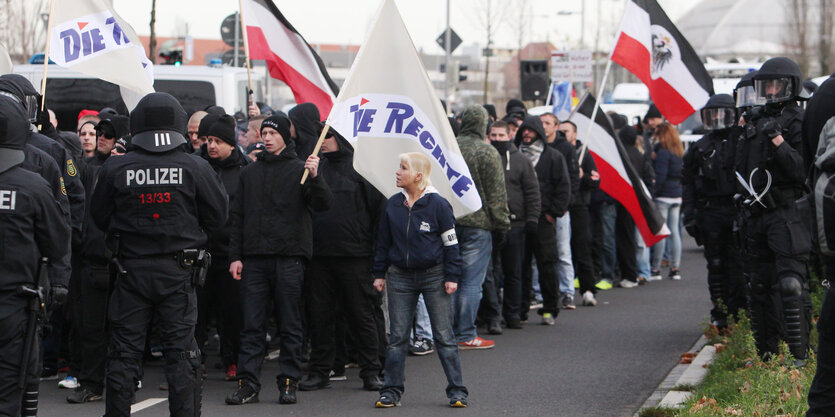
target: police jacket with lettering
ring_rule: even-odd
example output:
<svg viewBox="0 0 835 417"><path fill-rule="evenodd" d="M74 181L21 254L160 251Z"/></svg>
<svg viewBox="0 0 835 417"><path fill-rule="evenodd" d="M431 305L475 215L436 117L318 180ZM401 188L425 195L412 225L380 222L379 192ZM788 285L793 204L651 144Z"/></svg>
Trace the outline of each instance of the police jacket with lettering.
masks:
<svg viewBox="0 0 835 417"><path fill-rule="evenodd" d="M120 234L121 257L130 258L174 255L181 250L206 247L206 231L212 231L224 226L228 212L228 198L216 174L205 160L193 155L174 150L162 153L151 153L139 148L122 156L108 158L101 169L96 187L92 195L90 207L95 224L110 235Z"/></svg>
<svg viewBox="0 0 835 417"><path fill-rule="evenodd" d="M396 194L387 200L379 225L376 254L374 259L373 274L374 278L385 278L385 273L391 265L410 270L422 270L443 264L446 282L459 282L462 270L462 263L457 239L455 235L455 221L451 205L431 186L426 188L423 195L410 208L406 203L408 198L404 192Z"/></svg>
<svg viewBox="0 0 835 417"><path fill-rule="evenodd" d="M97 151L94 155L86 159L86 168L82 175L82 182L85 190L86 198L86 211L83 226L83 233L84 237L81 249L82 256L86 260L100 265L109 264L112 254L106 243L106 237L104 232L96 224L93 217L90 206L92 195L97 185L99 172L104 163L110 156L109 154L99 154Z"/></svg>
<svg viewBox="0 0 835 417"><path fill-rule="evenodd" d="M0 174L0 272L0 292L14 292L20 285L36 285L38 264L40 257L46 257L52 260L63 259L70 249L70 229L55 198L52 186L39 176L18 166ZM7 312L4 306L0 305L0 316ZM67 281L51 283L68 285Z"/></svg>
<svg viewBox="0 0 835 417"><path fill-rule="evenodd" d="M232 231L230 238L230 262L241 260L254 256L275 256L312 258L313 248L311 212L330 209L333 200L331 192L321 175L314 178L310 175L304 185L300 184L304 169L304 162L298 159L293 146L293 141L287 141L288 146L277 155L264 151L258 154L256 161L244 168L240 175L237 195L231 207Z"/></svg>
<svg viewBox="0 0 835 417"><path fill-rule="evenodd" d="M69 225L70 217L70 208L67 196L61 182L61 175L59 167L52 157L43 151L29 144L24 147L25 159L21 167L28 171L33 172L44 178L51 187L56 201L59 203L62 212L65 216L65 220Z"/></svg>
<svg viewBox="0 0 835 417"><path fill-rule="evenodd" d="M319 169L319 174L327 184L333 196L333 204L327 211L313 212L313 256L373 257L377 229L381 212L385 203L384 197L353 169L353 147L337 133L336 138L340 150L323 154Z"/></svg>
<svg viewBox="0 0 835 417"><path fill-rule="evenodd" d="M81 243L83 218L84 218L85 195L83 187L79 168L69 151L56 141L38 132L29 132L28 143L42 150L51 156L56 162L61 170L61 174L68 199L70 207L71 219L71 225L73 232L73 245L75 246Z"/></svg>
<svg viewBox="0 0 835 417"><path fill-rule="evenodd" d="M235 199L237 196L240 174L244 168L252 161L240 151L238 146L234 147L230 156L223 160L209 158L204 145L201 149L201 156L208 161L212 168L217 172L229 198L230 205L234 204ZM222 258L227 258L229 255L229 242L232 231L232 220L230 216L225 225L221 228L209 234L207 248L213 257Z"/></svg>

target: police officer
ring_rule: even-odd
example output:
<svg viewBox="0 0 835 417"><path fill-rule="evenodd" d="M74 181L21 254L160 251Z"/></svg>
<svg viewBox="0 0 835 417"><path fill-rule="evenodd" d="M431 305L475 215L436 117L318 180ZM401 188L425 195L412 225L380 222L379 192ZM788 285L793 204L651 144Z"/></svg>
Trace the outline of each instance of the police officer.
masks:
<svg viewBox="0 0 835 417"><path fill-rule="evenodd" d="M811 247L811 234L805 222L812 214L796 201L804 195L804 186L808 164L804 163L801 129L803 113L797 102L802 88L802 76L798 65L788 58L778 57L767 60L753 78L754 90L765 105L754 107L745 114L746 128L739 143L735 167L739 185L742 232L745 257L744 271L750 287L749 309L757 350L764 357L778 353L778 341L785 340L798 365L802 365L807 357L810 322L810 306L807 264Z"/></svg>
<svg viewBox="0 0 835 417"><path fill-rule="evenodd" d="M158 317L169 393L169 408L171 416L195 416L200 414L201 388L200 355L194 337L197 312L194 277L199 276L202 252L197 250L206 244L206 233L224 225L228 208L227 195L214 172L206 161L180 150L185 142L187 115L174 97L165 93L152 93L142 98L131 115L132 146L136 149L118 158L109 158L102 167L90 203L91 214L97 226L113 239L120 272L108 306L111 331L106 389L106 416L129 416L144 349L146 331L154 314Z"/></svg>
<svg viewBox="0 0 835 417"><path fill-rule="evenodd" d="M3 245L0 249L0 344L0 403L0 416L37 415L37 397L40 368L38 353L37 331L32 328L27 329L30 320L36 320L33 314L27 314L31 299L22 295L30 293L22 291L23 286L30 291L37 286L36 273L39 258L60 259L69 252L70 229L55 199L51 185L38 175L19 167L24 160L24 148L28 131L28 123L22 109L10 100L2 99L0 103L0 229L3 233ZM66 281L52 282L54 302L59 305L67 296ZM21 371L28 373L22 388L19 383ZM27 339L30 343L28 353L25 347Z"/></svg>
<svg viewBox="0 0 835 417"><path fill-rule="evenodd" d="M682 177L684 226L695 239L704 244L708 271L708 286L713 307L711 311L711 322L720 329L727 327L728 314L735 316L738 310L746 308L745 284L739 260L740 252L733 238L735 210L733 197L736 193L736 179L733 171L739 127L734 100L729 94L717 94L710 98L700 113L705 129L709 132L693 145L684 156Z"/></svg>

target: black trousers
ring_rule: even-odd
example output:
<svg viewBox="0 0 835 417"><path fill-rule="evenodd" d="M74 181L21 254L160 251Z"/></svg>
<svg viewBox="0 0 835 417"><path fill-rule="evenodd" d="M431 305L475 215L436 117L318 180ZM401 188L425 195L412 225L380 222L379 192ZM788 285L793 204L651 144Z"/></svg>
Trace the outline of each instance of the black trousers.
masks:
<svg viewBox="0 0 835 417"><path fill-rule="evenodd" d="M13 293L0 293L0 301L3 305L3 312L9 314L4 317L0 317L0 394L0 416L17 417L21 416L21 407L25 391L37 391L41 369L39 358L39 339L37 330L30 355L26 388L21 390L18 386L25 340L24 335L28 324L27 300Z"/></svg>
<svg viewBox="0 0 835 417"><path fill-rule="evenodd" d="M704 246L704 255L707 262L708 275L707 279L713 306L710 313L713 321L726 322L728 313L736 317L737 311L747 309L746 283L742 270L742 254L738 246L733 230L736 210L732 205L722 206L709 206L701 211L698 219Z"/></svg>
<svg viewBox="0 0 835 417"><path fill-rule="evenodd" d="M229 259L214 256L207 275L205 286L197 290L198 300L198 321L195 335L198 345L202 348L208 340L208 328L211 318L215 316L220 340L220 352L223 366L236 365L240 348L240 334L242 326L242 319L240 293L240 282L233 279L229 272ZM204 351L203 356L204 361L206 356Z"/></svg>
<svg viewBox="0 0 835 417"><path fill-rule="evenodd" d="M817 323L818 335L817 368L816 373L809 391L808 400L809 408L806 417L816 417L835 416L835 285L827 289L821 309L820 317ZM825 260L825 277L831 284L835 282L835 258Z"/></svg>
<svg viewBox="0 0 835 417"><path fill-rule="evenodd" d="M192 270L183 268L172 256L152 258L126 259L122 262L128 273L116 281L108 309L111 326L110 348L106 382L106 416L128 417L134 396L136 380L140 378L140 371L148 327L154 315L158 315L160 336L165 362L164 370L169 388L169 411L172 416L200 416L202 377L199 350L193 335L197 319L197 305L196 294L191 282Z"/></svg>
<svg viewBox="0 0 835 417"><path fill-rule="evenodd" d="M522 275L523 261L525 254L526 238L524 227L512 227L507 234L505 246L502 248L500 257L503 276L503 286L504 290L502 308L502 314L506 322L511 323L519 323L520 317L523 290L522 292Z"/></svg>
<svg viewBox="0 0 835 417"><path fill-rule="evenodd" d="M540 288L543 296L543 307L538 314L550 313L557 317L559 312L558 303L558 280L557 269L558 255L555 225L542 218L539 223L536 235L526 236L525 254L523 262L522 291L520 317L526 320L530 307L530 299L532 287L532 257L535 256L539 273Z"/></svg>
<svg viewBox="0 0 835 417"><path fill-rule="evenodd" d="M311 345L311 354L308 372L326 377L333 366L336 353L335 325L337 320L338 304L342 310L356 348L361 379L379 374L382 368L378 356L378 337L374 315L374 306L379 303L379 294L373 286L373 278L371 270L372 258L338 257L314 257L311 263L308 286L310 319L309 326Z"/></svg>
<svg viewBox="0 0 835 417"><path fill-rule="evenodd" d="M493 241L493 248L482 288L482 298L480 302L477 319L488 324L493 323L499 323L501 320L501 315L499 294L499 290L503 281L503 276L501 264L501 250L496 244L495 238Z"/></svg>
<svg viewBox="0 0 835 417"><path fill-rule="evenodd" d="M637 246L635 238L635 224L630 214L623 205L617 203L617 216L615 224L616 252L621 279L625 279L634 282L637 280L637 261L636 254Z"/></svg>
<svg viewBox="0 0 835 417"><path fill-rule="evenodd" d="M280 343L279 365L280 371L277 380L288 378L299 380L302 375L301 362L303 338L303 322L301 306L301 297L304 278L304 259L297 257L265 256L248 258L243 261L243 273L240 290L243 324L237 374L238 378L250 384L258 391L261 387L260 380L261 368L266 348L265 338L267 333L267 324L272 313L270 306L272 301L277 312Z"/></svg>
<svg viewBox="0 0 835 417"><path fill-rule="evenodd" d="M590 222L590 215L588 206L584 205L578 205L570 207L571 235L571 247L573 264L575 271L575 275L578 279L580 284L580 294L590 291L596 294L594 267L591 253L590 236L591 229Z"/></svg>
<svg viewBox="0 0 835 417"><path fill-rule="evenodd" d="M81 269L80 280L81 294L77 300L81 313L80 327L81 331L80 343L81 347L80 368L78 377L80 384L97 393L101 393L104 386L107 357L107 350L109 338L107 322L107 309L110 292L111 275L107 265L85 262Z"/></svg>

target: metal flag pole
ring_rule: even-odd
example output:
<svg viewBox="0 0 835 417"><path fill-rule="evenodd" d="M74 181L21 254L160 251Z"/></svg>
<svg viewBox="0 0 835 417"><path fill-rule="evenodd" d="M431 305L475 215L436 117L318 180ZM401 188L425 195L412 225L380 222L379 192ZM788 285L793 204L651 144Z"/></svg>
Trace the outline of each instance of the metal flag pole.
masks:
<svg viewBox="0 0 835 417"><path fill-rule="evenodd" d="M49 55L51 44L51 34L53 21L54 3L55 0L51 0L50 3L49 15L47 27L47 35L44 55L43 74L41 85L41 112L43 112L45 108L46 85L49 61Z"/></svg>

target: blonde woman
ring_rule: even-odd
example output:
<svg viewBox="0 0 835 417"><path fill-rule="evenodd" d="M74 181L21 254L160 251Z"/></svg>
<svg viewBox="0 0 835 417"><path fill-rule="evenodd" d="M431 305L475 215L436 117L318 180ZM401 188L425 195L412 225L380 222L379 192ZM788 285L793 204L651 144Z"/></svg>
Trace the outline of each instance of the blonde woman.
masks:
<svg viewBox="0 0 835 417"><path fill-rule="evenodd" d="M404 368L411 326L419 295L423 295L430 318L435 345L448 381L446 392L451 407L467 407L468 392L463 383L459 354L452 327L453 313L451 296L457 289L462 269L452 207L430 184L431 163L428 157L421 153L400 154L400 164L396 174L396 185L404 190L389 198L381 218L373 270L375 288L380 291L387 287L390 328L390 337L386 352L385 371L385 383L375 407L384 408L397 406L404 391Z"/></svg>

